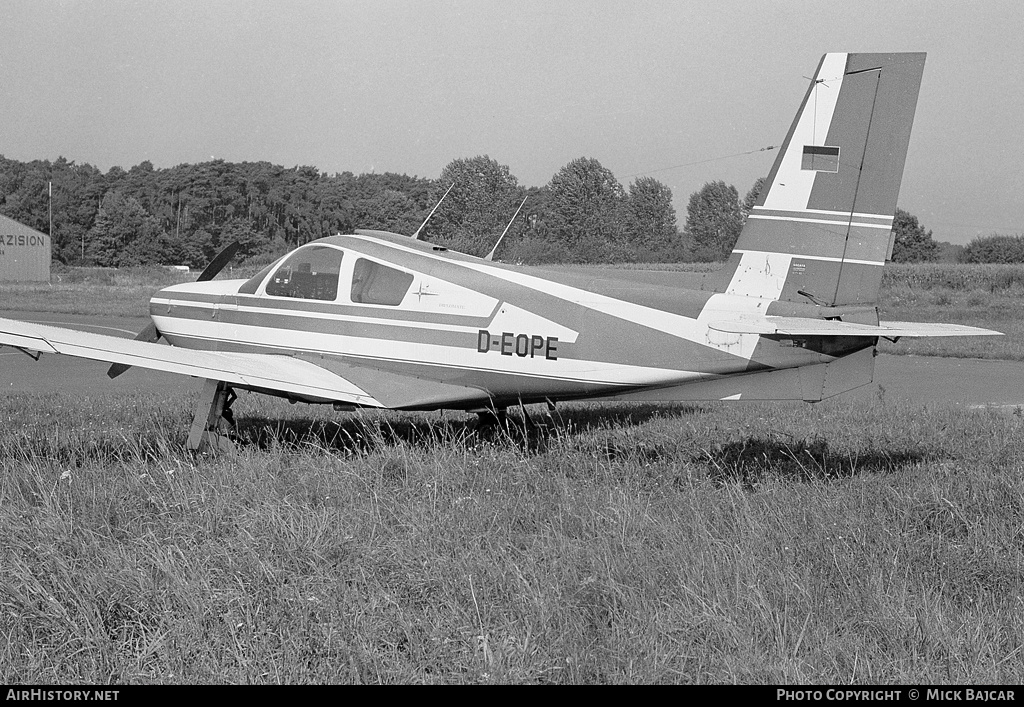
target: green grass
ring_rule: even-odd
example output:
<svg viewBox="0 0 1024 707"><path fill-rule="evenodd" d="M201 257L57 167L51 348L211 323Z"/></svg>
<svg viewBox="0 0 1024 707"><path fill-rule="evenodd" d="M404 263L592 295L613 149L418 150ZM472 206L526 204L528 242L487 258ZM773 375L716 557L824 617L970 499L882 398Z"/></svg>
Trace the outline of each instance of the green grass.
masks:
<svg viewBox="0 0 1024 707"><path fill-rule="evenodd" d="M1024 680L1021 528L1024 523L1021 418L949 409L920 409L879 400L869 405L568 406L547 432L475 435L463 415L360 414L346 417L244 395L237 405L247 446L236 458L193 458L181 449L192 400L183 394L154 405L141 398L77 400L57 395L8 397L0 410L7 431L0 444L0 570L0 680L7 682L700 683L1018 683Z"/></svg>

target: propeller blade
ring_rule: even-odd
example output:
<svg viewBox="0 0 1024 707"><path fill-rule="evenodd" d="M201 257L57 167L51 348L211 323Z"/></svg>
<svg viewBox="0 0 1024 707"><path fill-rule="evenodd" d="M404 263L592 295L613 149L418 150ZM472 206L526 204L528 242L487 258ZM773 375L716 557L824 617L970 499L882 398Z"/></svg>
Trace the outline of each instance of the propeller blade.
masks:
<svg viewBox="0 0 1024 707"><path fill-rule="evenodd" d="M151 322L135 336L135 341L142 341L150 343L154 343L160 338L160 334L156 327L155 323ZM127 371L131 366L125 364L115 363L110 366L107 372L108 377L112 379Z"/></svg>
<svg viewBox="0 0 1024 707"><path fill-rule="evenodd" d="M226 247L219 253L215 257L207 266L198 277L196 281L199 282L212 280L230 261L241 245L238 241L234 241Z"/></svg>
<svg viewBox="0 0 1024 707"><path fill-rule="evenodd" d="M217 254L197 278L197 282L212 280L230 261L241 245L238 241L234 241ZM158 341L161 335L154 322L150 322L147 326L136 335L135 340L151 343ZM126 371L132 366L116 363L110 366L107 372L108 377L113 379Z"/></svg>

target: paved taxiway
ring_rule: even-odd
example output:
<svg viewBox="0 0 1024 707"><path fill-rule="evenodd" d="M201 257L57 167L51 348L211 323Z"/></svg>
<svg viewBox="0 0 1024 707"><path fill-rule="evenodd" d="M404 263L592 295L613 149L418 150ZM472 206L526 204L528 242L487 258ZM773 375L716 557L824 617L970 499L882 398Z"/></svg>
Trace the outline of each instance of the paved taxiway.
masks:
<svg viewBox="0 0 1024 707"><path fill-rule="evenodd" d="M986 407L1009 410L1024 406L1024 362L927 357L882 355L876 359L875 383L846 394L847 398L868 399L882 394L884 400L899 400L922 405L952 404L971 407ZM158 391L183 387L198 390L202 384L196 379L173 374L134 368L112 381L104 374L109 364L55 355L45 355L37 362L15 349L0 348L0 393L65 391L93 395L125 389ZM147 324L148 319L18 312L3 314L8 318L80 329L130 338Z"/></svg>

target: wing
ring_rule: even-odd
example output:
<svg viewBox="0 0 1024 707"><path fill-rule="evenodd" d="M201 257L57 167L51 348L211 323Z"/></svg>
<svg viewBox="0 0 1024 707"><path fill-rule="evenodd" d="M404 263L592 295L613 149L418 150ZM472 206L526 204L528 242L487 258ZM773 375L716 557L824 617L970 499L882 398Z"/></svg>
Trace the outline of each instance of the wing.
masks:
<svg viewBox="0 0 1024 707"><path fill-rule="evenodd" d="M797 317L766 316L762 317L744 317L728 320L713 321L707 325L712 329L728 333L747 334L803 336L857 336L893 338L913 337L974 336L1003 335L1001 332L963 325L936 323L898 322L880 322L878 326L839 321Z"/></svg>
<svg viewBox="0 0 1024 707"><path fill-rule="evenodd" d="M383 403L344 377L311 362L287 356L277 355L200 351L0 318L0 343L27 351L58 354L141 367L221 381L250 388L284 392L319 400L344 402L364 406L381 407Z"/></svg>

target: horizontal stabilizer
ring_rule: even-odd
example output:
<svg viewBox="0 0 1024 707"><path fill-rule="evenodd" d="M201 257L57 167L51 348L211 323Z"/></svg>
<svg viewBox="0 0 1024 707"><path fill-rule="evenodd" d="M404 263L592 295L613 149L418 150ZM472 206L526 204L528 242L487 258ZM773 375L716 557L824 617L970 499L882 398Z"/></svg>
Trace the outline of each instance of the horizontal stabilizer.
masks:
<svg viewBox="0 0 1024 707"><path fill-rule="evenodd" d="M726 333L792 336L855 336L891 338L906 337L980 336L1002 335L1001 332L963 325L936 323L898 322L880 322L878 326L833 320L796 317L765 316L761 317L747 317L709 322L709 328Z"/></svg>

